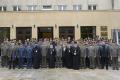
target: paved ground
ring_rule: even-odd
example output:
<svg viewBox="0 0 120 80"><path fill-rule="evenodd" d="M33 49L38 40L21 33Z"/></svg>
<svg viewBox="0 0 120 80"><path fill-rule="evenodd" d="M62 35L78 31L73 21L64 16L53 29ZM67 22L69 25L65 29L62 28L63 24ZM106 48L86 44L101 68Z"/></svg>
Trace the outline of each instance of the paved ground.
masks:
<svg viewBox="0 0 120 80"><path fill-rule="evenodd" d="M103 70L97 69L93 70L87 69L83 70L79 70L65 69L66 68L58 69L60 68L56 69L20 69L10 70L6 68L0 68L0 80L120 80L120 70L118 71L109 70L107 71L108 70Z"/></svg>

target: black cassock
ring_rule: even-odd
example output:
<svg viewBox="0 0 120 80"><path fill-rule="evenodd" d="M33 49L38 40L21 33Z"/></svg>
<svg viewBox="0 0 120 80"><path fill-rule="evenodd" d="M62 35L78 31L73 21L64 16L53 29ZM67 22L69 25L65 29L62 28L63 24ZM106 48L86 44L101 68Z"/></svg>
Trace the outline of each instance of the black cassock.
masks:
<svg viewBox="0 0 120 80"><path fill-rule="evenodd" d="M66 67L71 69L73 64L72 49L71 46L69 49L67 46L65 54L65 65Z"/></svg>
<svg viewBox="0 0 120 80"><path fill-rule="evenodd" d="M72 51L73 59L73 69L78 70L80 66L80 49L77 45L77 47L72 47Z"/></svg>
<svg viewBox="0 0 120 80"><path fill-rule="evenodd" d="M37 46L33 48L33 68L36 69L40 68L41 56L41 51L40 47Z"/></svg>
<svg viewBox="0 0 120 80"><path fill-rule="evenodd" d="M56 59L55 55L56 57L56 52L55 48L49 48L48 51L47 56L48 60L48 64L49 68L55 68L55 63Z"/></svg>

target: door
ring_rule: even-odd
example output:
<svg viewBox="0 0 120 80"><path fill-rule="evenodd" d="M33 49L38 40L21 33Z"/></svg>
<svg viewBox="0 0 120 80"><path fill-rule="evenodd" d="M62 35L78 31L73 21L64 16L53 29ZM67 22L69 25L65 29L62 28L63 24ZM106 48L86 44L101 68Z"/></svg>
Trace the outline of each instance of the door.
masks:
<svg viewBox="0 0 120 80"><path fill-rule="evenodd" d="M8 27L0 27L0 42L1 44L4 40L5 39L10 39L10 28Z"/></svg>
<svg viewBox="0 0 120 80"><path fill-rule="evenodd" d="M27 39L31 39L32 35L32 28L30 27L17 27L16 30L16 39L18 40L22 40L23 41Z"/></svg>
<svg viewBox="0 0 120 80"><path fill-rule="evenodd" d="M38 27L38 39L47 38L53 38L53 27Z"/></svg>
<svg viewBox="0 0 120 80"><path fill-rule="evenodd" d="M75 34L74 27L75 26L60 26L59 29L59 37L61 38L65 38L66 40L69 36L72 40L73 39Z"/></svg>

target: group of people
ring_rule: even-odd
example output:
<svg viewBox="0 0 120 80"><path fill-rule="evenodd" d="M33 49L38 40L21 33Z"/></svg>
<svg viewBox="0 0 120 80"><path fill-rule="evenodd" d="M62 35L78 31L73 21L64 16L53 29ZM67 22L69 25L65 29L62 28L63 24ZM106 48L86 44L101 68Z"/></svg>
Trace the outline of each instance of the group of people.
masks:
<svg viewBox="0 0 120 80"><path fill-rule="evenodd" d="M20 39L19 41L13 40L9 40L11 41L6 40L0 45L1 51L1 65L2 67L6 67L10 69L13 68L13 69L17 68L22 69L26 67L28 69L35 68L33 69L46 68L61 68L65 67L65 68L78 70L79 69L84 69L88 68L93 69L97 68L102 69L106 68L107 70L110 66L114 70L119 70L119 63L118 59L120 55L120 49L116 42L112 40L98 39L89 39L71 40L70 38L66 39L51 39L43 38L45 39L40 39L38 42L36 39L30 40L28 39L24 41L24 44Z"/></svg>

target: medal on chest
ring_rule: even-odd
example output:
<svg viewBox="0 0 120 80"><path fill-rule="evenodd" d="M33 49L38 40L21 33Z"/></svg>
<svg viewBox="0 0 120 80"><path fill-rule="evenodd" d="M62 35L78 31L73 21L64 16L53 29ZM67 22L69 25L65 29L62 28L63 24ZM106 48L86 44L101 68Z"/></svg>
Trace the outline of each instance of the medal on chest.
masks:
<svg viewBox="0 0 120 80"><path fill-rule="evenodd" d="M74 55L76 55L76 49L74 52Z"/></svg>
<svg viewBox="0 0 120 80"><path fill-rule="evenodd" d="M39 51L36 50L35 52L37 53Z"/></svg>

